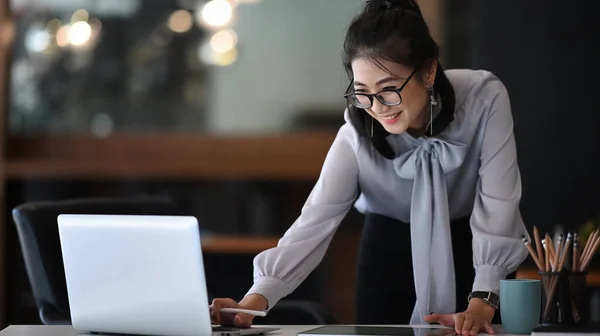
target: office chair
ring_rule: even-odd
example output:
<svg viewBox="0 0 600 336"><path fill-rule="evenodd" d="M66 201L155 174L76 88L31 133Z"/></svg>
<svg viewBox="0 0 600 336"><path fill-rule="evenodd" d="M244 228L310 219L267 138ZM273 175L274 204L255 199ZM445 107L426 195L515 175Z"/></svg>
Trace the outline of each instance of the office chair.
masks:
<svg viewBox="0 0 600 336"><path fill-rule="evenodd" d="M41 322L46 325L71 325L70 312L57 221L57 216L63 213L78 214L101 214L160 215L181 215L175 203L166 198L140 197L138 198L95 198L25 203L14 208L12 212L20 243L26 270ZM281 300L270 312L269 316L264 318L263 324L290 325L313 324L333 324L334 320L324 307L315 302L295 300Z"/></svg>
<svg viewBox="0 0 600 336"><path fill-rule="evenodd" d="M59 324L70 324L70 314L57 221L57 216L64 213L79 214L102 214L161 215L177 215L178 211L176 205L168 199L164 198L138 197L140 198L101 198L81 199L47 202L35 202L22 204L13 209L12 214L16 226L27 274L42 324L50 325Z"/></svg>

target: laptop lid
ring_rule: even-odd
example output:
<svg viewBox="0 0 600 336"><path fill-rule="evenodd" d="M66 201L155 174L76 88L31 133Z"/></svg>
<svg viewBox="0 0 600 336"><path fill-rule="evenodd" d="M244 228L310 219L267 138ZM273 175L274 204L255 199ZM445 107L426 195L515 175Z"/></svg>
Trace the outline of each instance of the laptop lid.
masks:
<svg viewBox="0 0 600 336"><path fill-rule="evenodd" d="M196 218L183 216L66 215L58 216L58 224L73 327L81 331L107 333L187 336L210 335L212 330L201 249L199 228Z"/></svg>

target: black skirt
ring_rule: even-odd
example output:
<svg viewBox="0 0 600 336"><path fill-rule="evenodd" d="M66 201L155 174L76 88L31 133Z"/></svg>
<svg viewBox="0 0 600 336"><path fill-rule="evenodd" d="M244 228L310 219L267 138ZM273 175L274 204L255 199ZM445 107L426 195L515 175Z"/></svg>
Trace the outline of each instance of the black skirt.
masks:
<svg viewBox="0 0 600 336"><path fill-rule="evenodd" d="M356 287L355 318L357 324L409 324L416 300L412 262L410 231L410 224L387 217L375 214L366 215L365 222L360 244L357 268ZM453 257L455 268L457 312L463 312L468 306L467 298L472 289L475 274L472 255L472 235L468 217L451 221L451 229L453 252ZM493 323L500 323L499 314L497 310Z"/></svg>

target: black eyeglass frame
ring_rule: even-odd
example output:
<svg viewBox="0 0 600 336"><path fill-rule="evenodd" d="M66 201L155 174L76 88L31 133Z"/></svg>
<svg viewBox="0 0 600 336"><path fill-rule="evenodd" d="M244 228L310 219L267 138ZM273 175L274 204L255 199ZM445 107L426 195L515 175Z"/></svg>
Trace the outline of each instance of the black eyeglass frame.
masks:
<svg viewBox="0 0 600 336"><path fill-rule="evenodd" d="M365 109L369 108L373 106L373 98L377 99L381 104L388 106L396 106L401 104L403 100L400 92L403 90L406 85L417 71L416 68L398 89L389 90L385 90L385 89L373 94L364 93L348 92L351 88L354 82L354 78L352 78L348 87L345 91L344 98L351 104L356 107L361 109ZM399 98L399 102L391 104L385 101L378 96L383 92L395 92ZM351 101L349 97L352 96L358 96L356 95L364 96L368 98L370 103L368 106L358 106Z"/></svg>

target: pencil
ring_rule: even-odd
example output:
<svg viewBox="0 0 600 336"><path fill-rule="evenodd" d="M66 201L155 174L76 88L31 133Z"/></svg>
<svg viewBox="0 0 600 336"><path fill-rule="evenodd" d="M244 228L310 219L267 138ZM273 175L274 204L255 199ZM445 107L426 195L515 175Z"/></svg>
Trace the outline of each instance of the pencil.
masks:
<svg viewBox="0 0 600 336"><path fill-rule="evenodd" d="M588 254L584 263L582 263L581 267L582 271L586 269L591 261L599 246L600 242L600 236L599 238L597 234L593 243L593 246L589 249Z"/></svg>
<svg viewBox="0 0 600 336"><path fill-rule="evenodd" d="M555 292L559 280L559 276L558 274L551 277L547 298L546 305L544 311L544 319L547 319ZM555 271L558 273L562 272L562 268L565 259L566 253L562 254L562 257L558 257L562 248L562 235L560 235L558 239L558 245L557 256L555 260L557 266ZM569 234L565 243L567 246L570 242L570 234Z"/></svg>
<svg viewBox="0 0 600 336"><path fill-rule="evenodd" d="M590 240L593 236L593 231L588 237L585 242L581 253L579 263L582 264L585 257L589 248L589 244Z"/></svg>
<svg viewBox="0 0 600 336"><path fill-rule="evenodd" d="M543 247L545 254L545 272L548 273L550 272L550 258L548 254L548 248L546 243L546 239L545 238L542 242ZM544 276L542 276L543 283L543 287L545 294L546 297L548 297L549 289L549 283L550 279L547 274Z"/></svg>
<svg viewBox="0 0 600 336"><path fill-rule="evenodd" d="M595 230L594 232L591 233L586 242L586 247L584 252L580 258L581 267L583 268L583 265L587 259L591 249L596 239L597 234Z"/></svg>
<svg viewBox="0 0 600 336"><path fill-rule="evenodd" d="M573 246L572 263L572 270L575 272L581 271L579 269L578 261L579 259L578 253L579 237L579 236L577 232L575 233L574 234Z"/></svg>
<svg viewBox="0 0 600 336"><path fill-rule="evenodd" d="M552 271L554 271L556 266L555 261L554 263L555 257L554 244L551 237L547 234L547 239L548 243L547 243L550 260L551 267Z"/></svg>
<svg viewBox="0 0 600 336"><path fill-rule="evenodd" d="M561 257L560 258L558 271L560 272L562 269L564 265L565 260L568 253L568 250L571 244L572 236L570 232L567 234L567 238L563 248L562 249L563 253Z"/></svg>
<svg viewBox="0 0 600 336"><path fill-rule="evenodd" d="M546 240L545 238L542 242L543 247L545 254L545 272L549 272L550 270L550 258L548 254L548 248L546 244Z"/></svg>
<svg viewBox="0 0 600 336"><path fill-rule="evenodd" d="M583 265L584 262L587 257L589 251L595 239L596 233L598 231L595 231L591 233L586 241L583 252L582 253L580 259L580 263Z"/></svg>
<svg viewBox="0 0 600 336"><path fill-rule="evenodd" d="M555 261L556 267L555 272L560 273L562 270L572 238L569 232L563 246L563 234L559 235L557 253L555 257ZM546 319L549 312L559 278L559 275L551 277L550 283L549 287L550 287L547 297L548 297L545 308L544 313L544 319Z"/></svg>
<svg viewBox="0 0 600 336"><path fill-rule="evenodd" d="M542 271L543 269L543 268L540 263L538 257L537 259L536 253L533 249L525 236L522 237L523 242L530 254L532 258L536 264L538 268L538 270Z"/></svg>
<svg viewBox="0 0 600 336"><path fill-rule="evenodd" d="M545 260L544 255L542 249L539 232L537 226L534 226L534 235L535 243L537 251L537 255L540 262L540 265L545 265Z"/></svg>
<svg viewBox="0 0 600 336"><path fill-rule="evenodd" d="M560 272L559 267L559 265L558 267L560 261L563 244L563 236L561 233L558 238L558 240L557 245L558 245L555 256L554 257L554 261L557 271Z"/></svg>

